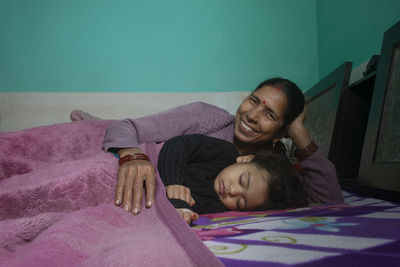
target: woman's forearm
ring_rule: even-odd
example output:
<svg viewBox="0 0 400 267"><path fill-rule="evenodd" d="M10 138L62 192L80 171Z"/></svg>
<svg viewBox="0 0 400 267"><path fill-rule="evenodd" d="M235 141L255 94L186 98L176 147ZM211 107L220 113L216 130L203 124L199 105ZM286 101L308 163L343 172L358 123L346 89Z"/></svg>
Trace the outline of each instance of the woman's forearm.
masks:
<svg viewBox="0 0 400 267"><path fill-rule="evenodd" d="M302 149L308 146L312 141L312 140L307 129L305 128L303 124L301 125L291 125L288 134L289 132L289 136L292 140L296 146L297 149Z"/></svg>

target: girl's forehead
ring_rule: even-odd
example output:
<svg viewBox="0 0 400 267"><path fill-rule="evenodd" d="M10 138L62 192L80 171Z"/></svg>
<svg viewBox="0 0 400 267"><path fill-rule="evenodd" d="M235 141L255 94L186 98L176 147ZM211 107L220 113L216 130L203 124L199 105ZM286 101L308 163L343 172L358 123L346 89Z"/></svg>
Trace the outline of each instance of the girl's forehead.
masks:
<svg viewBox="0 0 400 267"><path fill-rule="evenodd" d="M270 176L270 172L269 174L268 170L263 167L258 165L258 164L253 161L247 164L247 170L252 172L253 174L254 179L255 179L268 183L269 178Z"/></svg>

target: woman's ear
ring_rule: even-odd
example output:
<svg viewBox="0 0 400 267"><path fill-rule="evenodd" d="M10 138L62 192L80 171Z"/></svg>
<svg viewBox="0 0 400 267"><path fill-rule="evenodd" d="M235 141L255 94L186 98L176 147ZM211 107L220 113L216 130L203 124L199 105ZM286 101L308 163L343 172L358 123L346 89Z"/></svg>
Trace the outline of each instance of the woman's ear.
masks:
<svg viewBox="0 0 400 267"><path fill-rule="evenodd" d="M249 155L245 155L237 157L236 162L239 163L247 163L252 161L255 157L255 156L251 154Z"/></svg>
<svg viewBox="0 0 400 267"><path fill-rule="evenodd" d="M285 132L284 130L281 134L277 135L276 136L272 138L272 144L274 144L278 142L283 138L285 138Z"/></svg>
<svg viewBox="0 0 400 267"><path fill-rule="evenodd" d="M272 142L273 144L278 142L279 141L283 138L287 138L289 137L288 133L289 129L289 125L288 125L286 126L285 126L281 129L276 134L272 139Z"/></svg>

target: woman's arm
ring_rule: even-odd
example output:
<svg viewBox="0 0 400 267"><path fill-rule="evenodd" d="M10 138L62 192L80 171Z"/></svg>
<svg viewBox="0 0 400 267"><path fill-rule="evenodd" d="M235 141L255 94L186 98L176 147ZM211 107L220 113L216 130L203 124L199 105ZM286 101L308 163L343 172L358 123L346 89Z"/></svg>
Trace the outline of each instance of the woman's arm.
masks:
<svg viewBox="0 0 400 267"><path fill-rule="evenodd" d="M304 122L306 115L306 107L304 110L295 120L290 126L288 130L289 135L295 144L298 151L303 151L302 156L299 160L303 171L302 175L304 179L310 202L319 203L343 203L342 191L339 185L335 167L327 158L323 156L320 150L315 146L309 146L313 143L307 129L304 126ZM314 148L312 150L308 149L310 147Z"/></svg>
<svg viewBox="0 0 400 267"><path fill-rule="evenodd" d="M331 204L336 203L344 203L342 191L338 182L335 166L325 157L324 157L319 149L302 161L299 163L303 170L302 176L305 182L308 195L308 199L310 203L327 203Z"/></svg>
<svg viewBox="0 0 400 267"><path fill-rule="evenodd" d="M103 148L107 151L111 149L139 147L139 144L150 142L164 142L176 136L187 134L192 134L196 133L213 136L233 142L233 116L226 111L215 106L200 102L196 102L177 107L164 112L135 119L127 119L113 122L107 129L103 144ZM222 130L228 126L232 126L231 133Z"/></svg>
<svg viewBox="0 0 400 267"><path fill-rule="evenodd" d="M115 198L115 205L119 205L123 204L123 208L127 211L131 211L135 214L140 213L140 209L142 205L143 187L143 182L145 183L146 197L146 207L151 207L155 200L156 180L156 173L152 164L146 160L132 160L126 162L119 167ZM119 157L122 158L129 155L133 155L139 153L143 153L137 148L127 148L123 149L119 149L118 152ZM133 198L133 204L131 203Z"/></svg>
<svg viewBox="0 0 400 267"><path fill-rule="evenodd" d="M217 137L231 141L233 140L233 116L226 111L217 107L201 102L197 102L181 106L161 113L134 119L127 119L120 121L116 121L107 128L106 135L103 143L103 147L106 151L117 152L122 156L137 153L141 153L138 148L140 144L147 142L160 142L165 141L175 136L192 133L200 133ZM134 214L140 213L143 191L143 182L146 186L146 206L151 207L154 202L156 179L156 173L154 168L149 162L137 161L130 161L121 166L118 173L118 179L115 198L115 204L123 206L128 211L132 210Z"/></svg>

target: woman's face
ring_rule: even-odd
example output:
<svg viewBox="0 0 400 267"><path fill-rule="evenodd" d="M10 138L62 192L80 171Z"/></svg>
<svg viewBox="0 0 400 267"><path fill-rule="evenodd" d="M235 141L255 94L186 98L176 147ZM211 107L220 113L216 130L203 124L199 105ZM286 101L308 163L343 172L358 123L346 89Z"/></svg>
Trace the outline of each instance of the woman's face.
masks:
<svg viewBox="0 0 400 267"><path fill-rule="evenodd" d="M238 141L249 144L254 144L268 142L276 142L283 137L279 130L283 124L283 118L287 105L287 99L285 93L279 88L269 86L265 86L250 94L242 103L237 110L235 120L235 136Z"/></svg>
<svg viewBox="0 0 400 267"><path fill-rule="evenodd" d="M266 198L268 185L266 180L269 179L269 174L266 170L262 170L257 167L255 163L249 162L238 162L223 169L217 176L214 182L214 189L223 205L230 210L252 210L261 206L264 202ZM237 159L243 157L248 157L246 156L242 156Z"/></svg>

